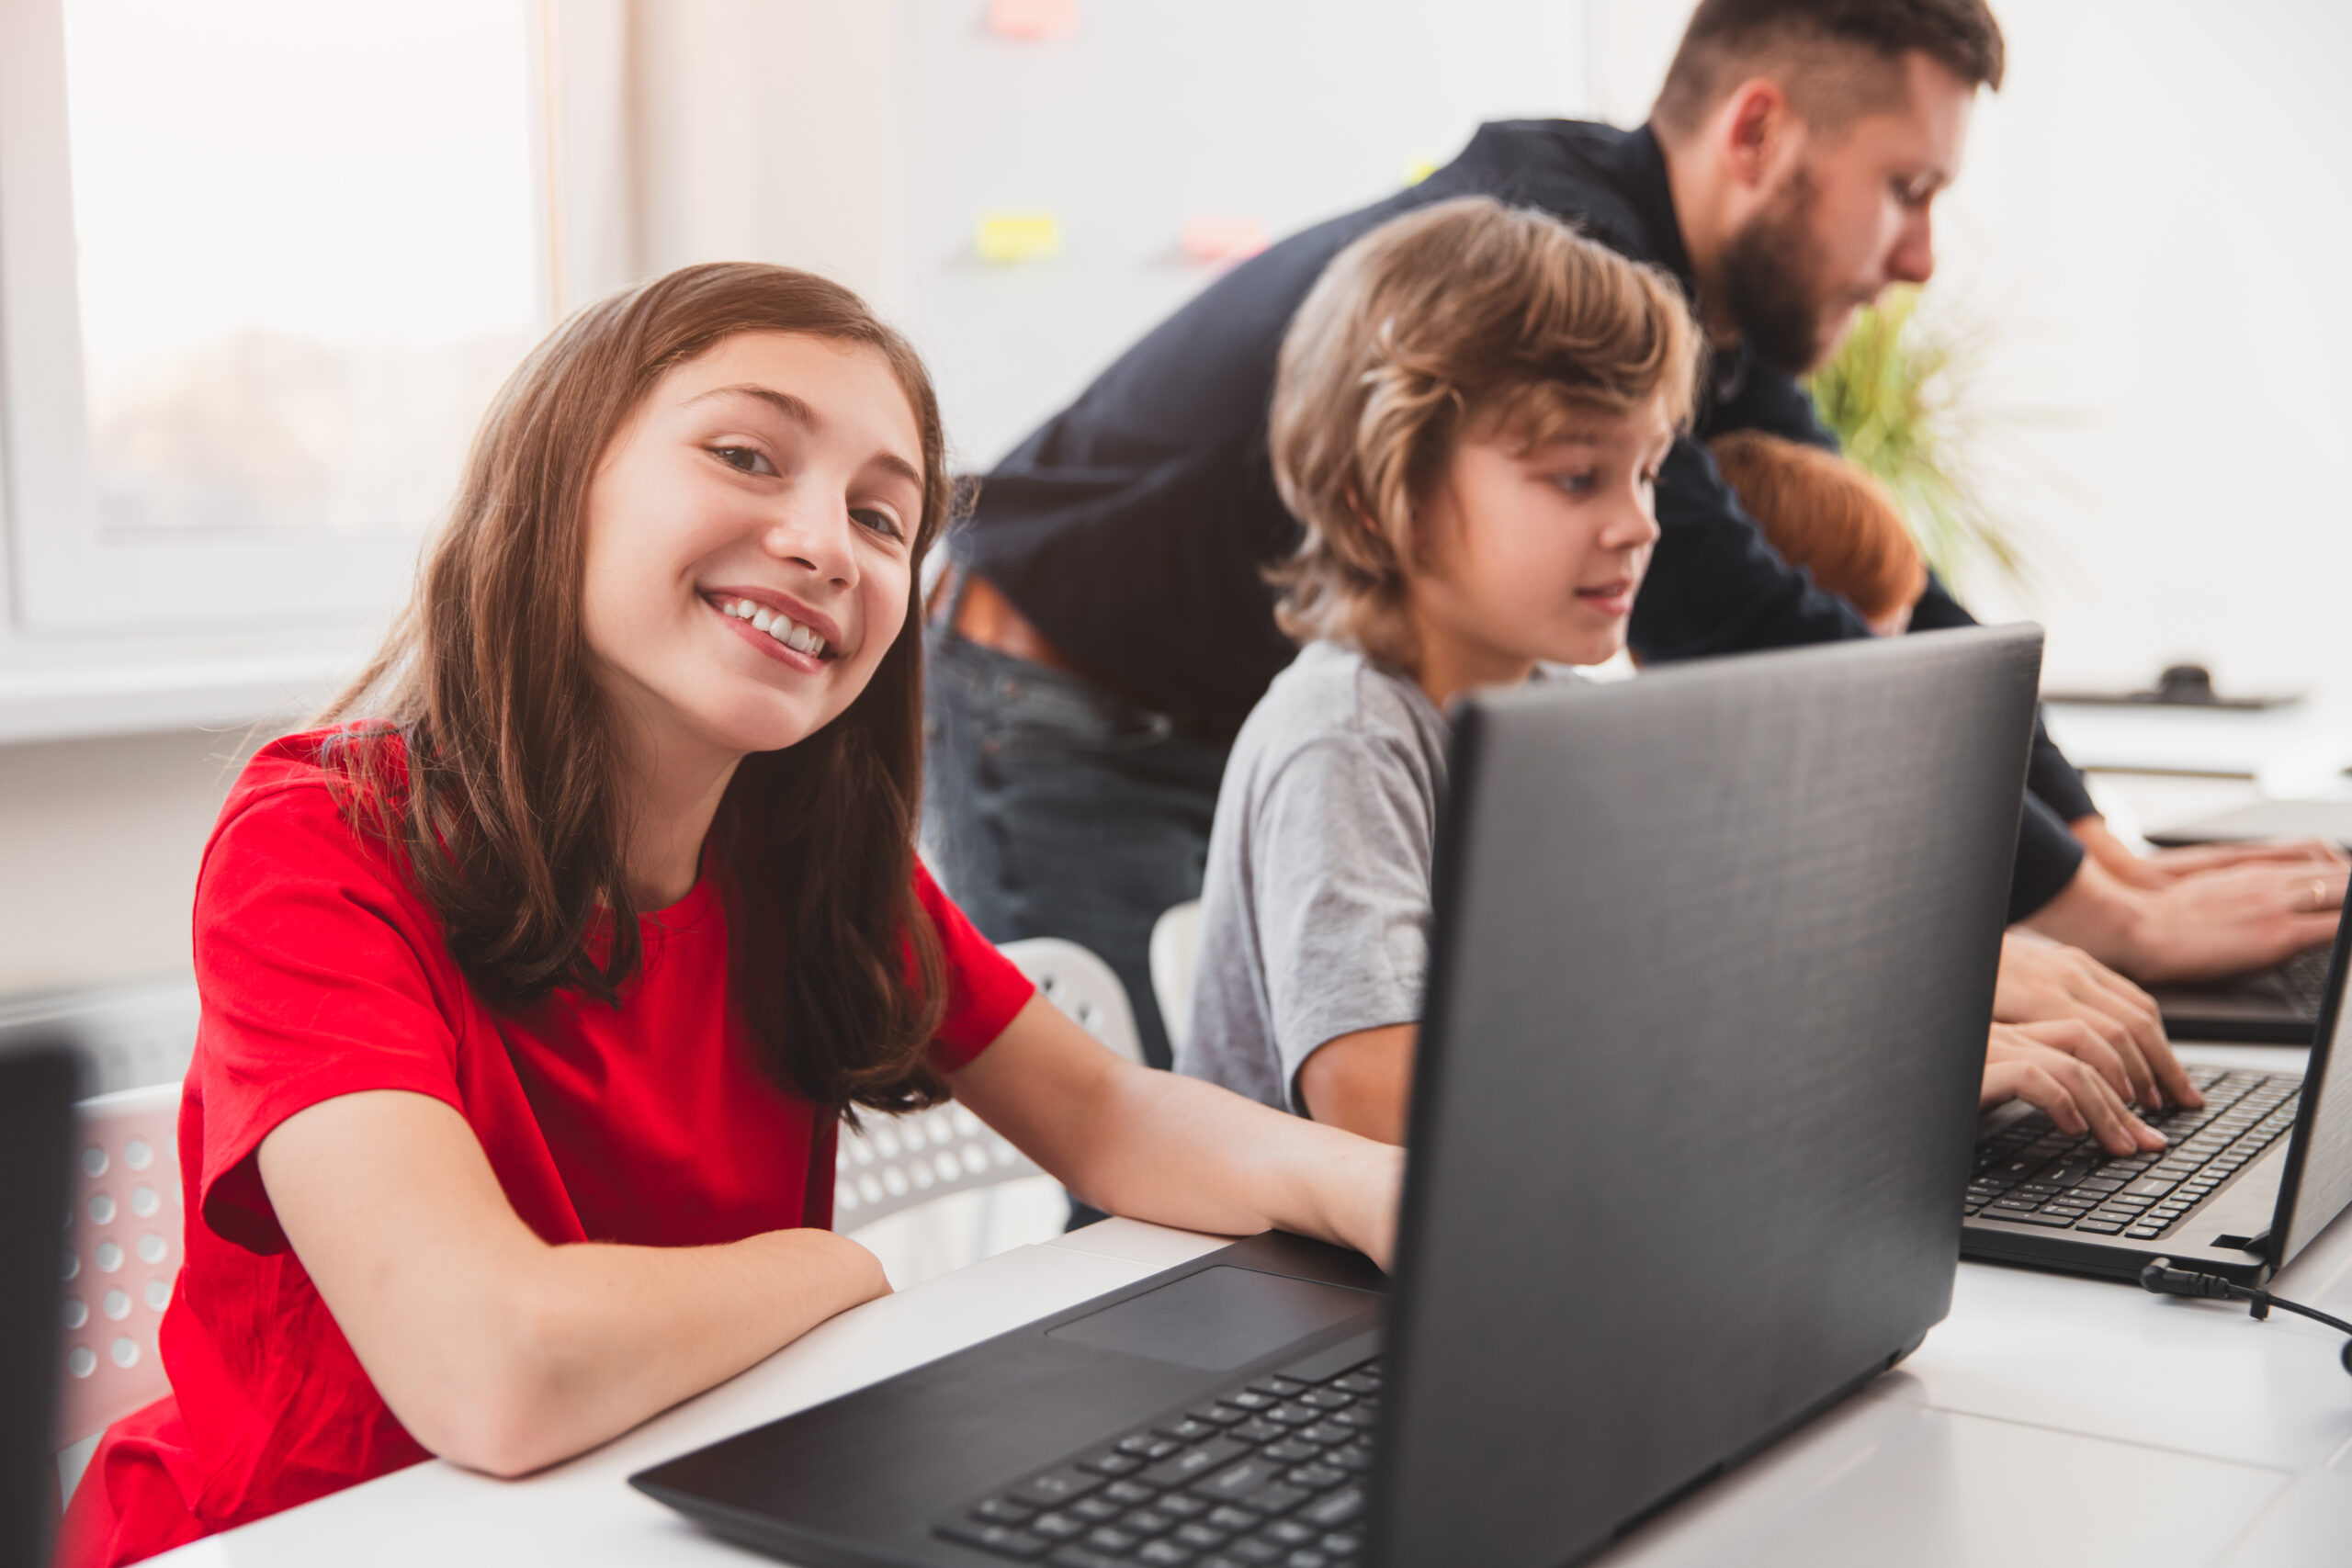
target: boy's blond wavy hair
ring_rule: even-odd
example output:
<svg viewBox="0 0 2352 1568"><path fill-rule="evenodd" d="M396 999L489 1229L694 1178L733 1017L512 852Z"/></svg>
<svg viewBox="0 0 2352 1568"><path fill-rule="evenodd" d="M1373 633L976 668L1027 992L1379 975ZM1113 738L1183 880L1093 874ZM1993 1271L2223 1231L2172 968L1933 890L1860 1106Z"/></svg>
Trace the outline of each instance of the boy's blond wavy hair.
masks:
<svg viewBox="0 0 2352 1568"><path fill-rule="evenodd" d="M1302 544L1267 574L1282 592L1276 617L1293 638L1340 640L1408 672L1419 662L1404 607L1406 577L1426 561L1415 515L1461 439L1501 437L1532 447L1595 419L1632 414L1657 400L1678 431L1690 421L1702 341L1678 287L1666 274L1619 256L1545 214L1473 196L1437 203L1393 220L1352 242L1328 267L1293 321L1281 349L1269 434L1273 471L1282 500L1306 526Z"/></svg>

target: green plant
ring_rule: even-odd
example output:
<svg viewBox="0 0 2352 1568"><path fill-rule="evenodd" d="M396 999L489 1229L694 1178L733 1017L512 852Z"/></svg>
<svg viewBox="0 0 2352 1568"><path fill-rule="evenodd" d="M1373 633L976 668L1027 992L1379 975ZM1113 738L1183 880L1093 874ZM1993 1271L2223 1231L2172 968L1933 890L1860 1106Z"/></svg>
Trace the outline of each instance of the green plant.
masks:
<svg viewBox="0 0 2352 1568"><path fill-rule="evenodd" d="M1891 291L1879 305L1862 310L1838 352L1807 383L1823 420L1852 458L1891 490L1932 569L1949 583L1990 573L2024 587L2033 575L2016 527L1985 505L1977 482L1976 446L1989 419L1974 390L1988 336L1984 328L1944 308L1920 311L1918 288L1905 287Z"/></svg>

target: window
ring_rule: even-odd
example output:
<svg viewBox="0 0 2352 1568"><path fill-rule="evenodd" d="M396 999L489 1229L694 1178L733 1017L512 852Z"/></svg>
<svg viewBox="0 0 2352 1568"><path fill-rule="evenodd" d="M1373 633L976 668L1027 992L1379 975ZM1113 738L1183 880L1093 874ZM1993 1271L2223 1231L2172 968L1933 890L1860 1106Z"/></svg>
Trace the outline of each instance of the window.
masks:
<svg viewBox="0 0 2352 1568"><path fill-rule="evenodd" d="M348 630L390 608L407 585L420 538L453 494L465 446L493 390L545 325L530 19L523 0L411 0L386 7L295 0L0 0L0 343L6 352L7 510L20 624L40 629L119 625L128 604L149 627L200 629L303 623Z"/></svg>

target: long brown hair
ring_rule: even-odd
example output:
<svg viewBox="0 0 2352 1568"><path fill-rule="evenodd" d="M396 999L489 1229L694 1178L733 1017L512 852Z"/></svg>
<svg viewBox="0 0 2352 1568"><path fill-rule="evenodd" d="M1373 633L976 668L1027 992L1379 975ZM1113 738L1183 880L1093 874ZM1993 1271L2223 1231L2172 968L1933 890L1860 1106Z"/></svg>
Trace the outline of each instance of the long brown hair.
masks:
<svg viewBox="0 0 2352 1568"><path fill-rule="evenodd" d="M426 558L415 593L368 669L322 717L350 726L329 754L362 820L390 840L443 923L447 942L469 979L494 1006L525 1009L566 987L614 1004L643 957L625 866L616 730L582 635L586 497L597 466L620 428L662 374L741 332L798 333L872 348L887 360L922 434L923 488L906 623L865 690L832 723L789 749L746 757L731 779L711 832L726 876L731 984L775 1079L828 1108L909 1109L944 1100L947 1088L925 1055L944 1005L939 938L911 890L922 759L920 567L955 510L936 397L917 354L845 288L796 270L746 263L689 266L582 310L535 350L502 389L473 444L455 508Z"/></svg>

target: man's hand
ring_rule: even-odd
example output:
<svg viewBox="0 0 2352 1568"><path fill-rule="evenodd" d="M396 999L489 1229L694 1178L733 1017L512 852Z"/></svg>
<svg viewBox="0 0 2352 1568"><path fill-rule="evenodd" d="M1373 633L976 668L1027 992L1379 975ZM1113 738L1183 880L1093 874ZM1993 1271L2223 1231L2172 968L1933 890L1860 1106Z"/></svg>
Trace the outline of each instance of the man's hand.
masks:
<svg viewBox="0 0 2352 1568"><path fill-rule="evenodd" d="M1985 1109L2021 1097L2045 1112L2059 1130L2075 1135L2089 1131L2108 1152L2118 1156L2165 1147L2165 1136L2140 1122L2124 1103L2125 1079L2118 1058L2087 1025L2075 1021L2018 1025L1995 1023L1990 1032L1980 1103Z"/></svg>
<svg viewBox="0 0 2352 1568"><path fill-rule="evenodd" d="M2254 861L2180 877L2163 888L2146 889L2123 886L2093 858L2086 858L2067 887L2024 923L2045 935L2083 948L2098 959L2143 982L2191 981L2222 977L2262 968L2333 937L2346 893L2347 866L2339 860Z"/></svg>
<svg viewBox="0 0 2352 1568"><path fill-rule="evenodd" d="M2101 867L2126 886L2150 891L2165 887L2189 875L2246 864L2318 863L2318 870L2343 865L2348 858L2339 847L2322 840L2204 844L2156 851L2143 856L2115 836L2101 817L2090 816L2069 824L2070 829Z"/></svg>
<svg viewBox="0 0 2352 1568"><path fill-rule="evenodd" d="M2120 1062L2130 1087L2129 1100L2154 1111L2170 1103L2195 1107L2203 1101L2170 1048L2156 1004L2145 992L2079 949L2057 943L2020 930L2005 935L1993 1016L1996 1023L2023 1024L2075 1020L2089 1026Z"/></svg>

